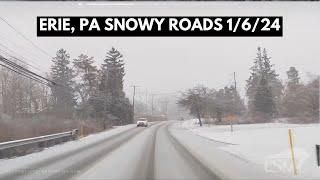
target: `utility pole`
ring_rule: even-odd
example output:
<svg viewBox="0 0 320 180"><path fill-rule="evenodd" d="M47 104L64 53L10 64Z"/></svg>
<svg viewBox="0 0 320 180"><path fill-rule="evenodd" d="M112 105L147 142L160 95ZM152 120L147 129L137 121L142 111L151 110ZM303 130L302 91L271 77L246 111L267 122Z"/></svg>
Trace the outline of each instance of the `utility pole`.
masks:
<svg viewBox="0 0 320 180"><path fill-rule="evenodd" d="M234 89L235 87L234 92L234 98L236 98L237 90L236 76L236 72L233 73L234 83ZM233 132L233 122L232 121L236 118L233 118L230 120L230 124L231 132ZM234 99L234 104L236 109L236 99Z"/></svg>
<svg viewBox="0 0 320 180"><path fill-rule="evenodd" d="M148 92L146 87L145 99L146 109L146 115L148 115Z"/></svg>
<svg viewBox="0 0 320 180"><path fill-rule="evenodd" d="M151 99L151 114L153 117L154 109L154 95L156 94L152 94Z"/></svg>
<svg viewBox="0 0 320 180"><path fill-rule="evenodd" d="M169 102L166 98L165 103L165 110L166 120L168 120L168 104Z"/></svg>
<svg viewBox="0 0 320 180"><path fill-rule="evenodd" d="M139 87L135 85L131 86L133 87L133 104L132 102L133 106L133 118L135 121L135 96L136 88Z"/></svg>
<svg viewBox="0 0 320 180"><path fill-rule="evenodd" d="M236 77L236 73L234 72L233 76L234 74L234 80L235 92L237 92L237 88Z"/></svg>

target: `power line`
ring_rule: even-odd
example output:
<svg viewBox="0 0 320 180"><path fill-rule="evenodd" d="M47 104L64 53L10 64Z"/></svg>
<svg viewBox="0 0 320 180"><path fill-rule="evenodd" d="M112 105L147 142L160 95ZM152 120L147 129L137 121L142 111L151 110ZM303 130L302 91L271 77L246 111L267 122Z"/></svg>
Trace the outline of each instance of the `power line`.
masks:
<svg viewBox="0 0 320 180"><path fill-rule="evenodd" d="M27 69L22 66L15 63L4 57L0 56L0 61L1 61L9 65L10 66L19 70L21 70L25 73L30 74L33 76L37 76L36 77L44 80L53 84L54 85L58 84L57 83L44 77L33 72Z"/></svg>
<svg viewBox="0 0 320 180"><path fill-rule="evenodd" d="M0 49L0 51L1 51L9 56L22 63L33 68L39 70L37 71L41 71L43 72L41 69L34 66L30 64L23 60L21 60L15 57L4 51ZM17 55L21 57L21 59L25 59L23 56L17 53L10 49L6 46L1 43L0 42L0 46L4 47L6 49L12 53Z"/></svg>
<svg viewBox="0 0 320 180"><path fill-rule="evenodd" d="M23 34L17 29L13 26L6 20L2 17L0 15L0 19L5 23L18 34L31 44L36 48L41 51L41 52L45 54L49 57L52 58L52 56L44 50L42 49L34 43Z"/></svg>
<svg viewBox="0 0 320 180"><path fill-rule="evenodd" d="M58 83L42 76L36 73L31 71L20 65L19 65L12 61L0 55L0 61L1 61L7 65L3 65L3 63L1 66L5 67L25 77L29 78L38 82L41 81L40 83L43 82L45 82L47 86L51 87L53 86L57 87L61 87L61 90L72 90L72 88Z"/></svg>
<svg viewBox="0 0 320 180"><path fill-rule="evenodd" d="M11 44L17 48L17 49L21 50L25 50L26 48L22 46L17 44L11 40L1 35L0 34L0 38L4 40L3 42L6 41L10 43L8 44ZM29 56L35 59L41 60L42 58L35 53L32 52L34 51L25 51L28 55ZM32 60L29 60L36 65L38 63ZM37 58L34 58L35 57Z"/></svg>
<svg viewBox="0 0 320 180"><path fill-rule="evenodd" d="M55 82L49 79L35 73L15 63L0 55L0 61L6 64L0 64L0 66L2 66L18 74L35 81L50 87L54 86L57 87L61 87L61 90L71 89L71 88Z"/></svg>
<svg viewBox="0 0 320 180"><path fill-rule="evenodd" d="M43 84L47 86L51 86L45 82L41 80L27 75L16 70L15 70L12 68L3 64L0 64L0 66L4 67L20 75L35 81L42 84Z"/></svg>
<svg viewBox="0 0 320 180"><path fill-rule="evenodd" d="M40 71L45 72L42 70L47 68L37 63L43 59L44 58L41 58L37 55L31 51L26 49L25 47L18 45L10 40L6 38L3 38L0 34L0 39L4 39L4 41L2 41L1 46L2 46L8 50L12 53L21 57L23 61L31 66L32 65L34 66L32 67ZM19 53L11 48L11 44L17 49L19 49ZM5 42L8 41L8 43L7 44L3 43ZM26 51L21 51L21 50L25 50ZM36 61L32 60L35 59ZM26 56L23 55L26 54Z"/></svg>
<svg viewBox="0 0 320 180"><path fill-rule="evenodd" d="M166 93L152 93L153 95L162 96L168 96L177 95L180 93L178 92L170 92Z"/></svg>

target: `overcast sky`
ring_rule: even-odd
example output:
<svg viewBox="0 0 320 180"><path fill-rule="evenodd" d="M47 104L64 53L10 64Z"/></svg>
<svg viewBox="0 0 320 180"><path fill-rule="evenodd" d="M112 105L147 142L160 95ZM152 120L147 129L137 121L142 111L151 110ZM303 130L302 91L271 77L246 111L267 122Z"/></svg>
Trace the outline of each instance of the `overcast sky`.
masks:
<svg viewBox="0 0 320 180"><path fill-rule="evenodd" d="M307 80L306 72L319 74L320 60L320 20L320 2L314 2L197 2L171 2L161 3L123 2L119 3L103 2L92 3L80 2L0 2L0 16L4 18L13 26L53 57L59 48L65 48L74 59L82 52L94 57L98 65L102 62L107 51L113 46L123 53L126 65L125 88L128 95L132 94L132 85L140 85L140 92L147 88L149 92L160 93L168 93L180 91L201 84L213 88L221 88L232 83L232 73L236 71L240 92L244 94L245 81L249 76L249 70L255 57L257 46L266 47L277 72L284 81L286 78L285 73L291 66L295 66L300 72L303 79ZM48 16L46 15L66 16L73 15L122 16L126 15L171 16L179 15L191 16L195 15L210 16L235 16L246 15L258 16L262 15L271 16L284 16L283 37L272 38L264 37L259 38L255 37L188 37L117 37L113 38L107 37L67 37L54 38L56 37L40 38L36 37L36 16ZM29 63L42 71L48 71L51 64L50 58L18 35L4 23L0 21L0 43L26 58ZM0 49L5 50L1 44Z"/></svg>

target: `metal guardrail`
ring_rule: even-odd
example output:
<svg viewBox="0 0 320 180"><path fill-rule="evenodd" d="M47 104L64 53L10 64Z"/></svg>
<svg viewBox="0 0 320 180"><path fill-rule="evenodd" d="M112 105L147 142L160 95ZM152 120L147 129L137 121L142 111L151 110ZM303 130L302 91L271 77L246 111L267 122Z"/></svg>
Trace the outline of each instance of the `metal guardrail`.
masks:
<svg viewBox="0 0 320 180"><path fill-rule="evenodd" d="M52 140L56 140L64 138L69 138L73 139L77 137L78 131L79 130L75 129L74 130L66 132L61 133L53 134L42 136L30 138L17 140L5 142L0 143L0 150L6 150L4 149L14 148L22 146L27 145L38 143L45 142Z"/></svg>

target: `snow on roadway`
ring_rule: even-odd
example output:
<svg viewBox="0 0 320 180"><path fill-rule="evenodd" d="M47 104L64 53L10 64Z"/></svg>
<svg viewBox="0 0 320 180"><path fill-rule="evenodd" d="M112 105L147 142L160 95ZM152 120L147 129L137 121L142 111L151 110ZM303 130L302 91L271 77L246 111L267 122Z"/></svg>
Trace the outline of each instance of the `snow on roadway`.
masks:
<svg viewBox="0 0 320 180"><path fill-rule="evenodd" d="M199 127L196 119L195 119L176 124L198 135L215 141L229 143L219 148L230 153L234 154L251 162L260 165L267 172L285 174L289 177L293 177L293 169L290 149L289 144L288 129L292 129L293 134L294 152L297 165L298 174L297 178L320 178L320 167L317 166L315 145L320 143L320 124L290 124L274 123L252 124L245 124L233 125L234 132L230 132L230 125L215 125Z"/></svg>
<svg viewBox="0 0 320 180"><path fill-rule="evenodd" d="M45 149L39 152L34 153L23 156L13 158L9 159L0 159L0 179L3 174L10 173L14 172L15 170L22 169L27 169L33 164L52 157L58 156L62 154L70 152L85 146L89 146L94 143L109 137L113 135L118 134L125 131L135 127L137 125L133 124L129 124L131 125L119 126L115 127L112 129L102 132L94 134L92 134L74 141L70 141L65 143L56 145Z"/></svg>

